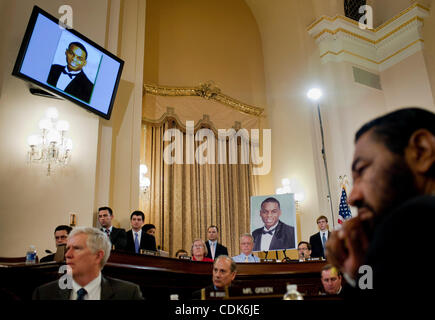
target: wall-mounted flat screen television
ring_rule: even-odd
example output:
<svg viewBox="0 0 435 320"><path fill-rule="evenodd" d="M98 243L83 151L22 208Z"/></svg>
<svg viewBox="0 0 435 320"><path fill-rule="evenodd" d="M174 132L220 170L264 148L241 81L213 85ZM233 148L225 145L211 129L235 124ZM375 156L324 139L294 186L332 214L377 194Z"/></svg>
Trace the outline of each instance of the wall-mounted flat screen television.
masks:
<svg viewBox="0 0 435 320"><path fill-rule="evenodd" d="M120 59L75 30L66 28L57 19L35 5L32 13L12 74L30 82L54 94L65 98L106 119L110 119L111 113L122 71L124 62Z"/></svg>

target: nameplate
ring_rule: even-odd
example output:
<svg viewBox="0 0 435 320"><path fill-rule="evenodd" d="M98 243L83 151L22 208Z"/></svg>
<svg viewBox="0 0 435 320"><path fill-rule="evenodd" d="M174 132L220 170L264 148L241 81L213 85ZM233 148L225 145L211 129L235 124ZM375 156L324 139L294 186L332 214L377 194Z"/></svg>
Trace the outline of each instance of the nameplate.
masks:
<svg viewBox="0 0 435 320"><path fill-rule="evenodd" d="M232 297L244 297L265 296L269 296L274 295L281 294L285 293L285 288L283 287L281 288L269 286L259 286L257 287L230 287L229 290L229 296Z"/></svg>
<svg viewBox="0 0 435 320"><path fill-rule="evenodd" d="M179 259L183 260L187 260L190 261L191 259L191 257L187 256L179 256Z"/></svg>
<svg viewBox="0 0 435 320"><path fill-rule="evenodd" d="M221 300L227 298L228 298L228 291L222 290L214 290L209 288L205 288L201 290L201 300Z"/></svg>
<svg viewBox="0 0 435 320"><path fill-rule="evenodd" d="M141 249L140 251L140 255L141 254L147 255L158 256L158 253L155 251Z"/></svg>
<svg viewBox="0 0 435 320"><path fill-rule="evenodd" d="M263 262L272 263L276 263L276 259L262 259L259 261Z"/></svg>

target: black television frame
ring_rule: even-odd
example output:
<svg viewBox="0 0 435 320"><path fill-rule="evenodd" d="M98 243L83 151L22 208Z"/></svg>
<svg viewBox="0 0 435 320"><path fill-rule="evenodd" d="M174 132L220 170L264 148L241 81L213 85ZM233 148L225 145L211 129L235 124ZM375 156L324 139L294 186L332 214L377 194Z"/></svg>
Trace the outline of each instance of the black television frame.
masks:
<svg viewBox="0 0 435 320"><path fill-rule="evenodd" d="M113 89L109 107L106 114L64 93L60 90L56 90L45 83L36 80L20 72L30 41L39 13L59 25L63 26L64 24L58 19L42 9L35 5L29 20L13 70L12 75L27 81L40 87L54 94L62 97L80 106L88 111L98 115L108 120L110 119L122 72L123 71L124 61L108 51L76 30L68 28L67 30L76 36L102 52L111 58L117 61L120 65L114 87ZM46 95L50 97L50 94Z"/></svg>

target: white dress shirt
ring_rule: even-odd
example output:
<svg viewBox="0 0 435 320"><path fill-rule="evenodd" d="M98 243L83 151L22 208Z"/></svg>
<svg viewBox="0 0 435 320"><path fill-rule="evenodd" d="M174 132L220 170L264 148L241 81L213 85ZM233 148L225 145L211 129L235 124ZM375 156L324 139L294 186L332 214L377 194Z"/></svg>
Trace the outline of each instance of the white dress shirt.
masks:
<svg viewBox="0 0 435 320"><path fill-rule="evenodd" d="M59 77L56 87L64 91L66 88L75 77L75 76L81 72L82 71L78 71L74 72L74 71L69 72L67 69L67 67L63 70L73 75L71 79L70 76L62 72Z"/></svg>
<svg viewBox="0 0 435 320"><path fill-rule="evenodd" d="M133 240L133 244L135 240L135 235L137 232L138 236L138 241L140 245L141 239L142 229L140 229L140 230L136 232L137 231L132 230Z"/></svg>
<svg viewBox="0 0 435 320"><path fill-rule="evenodd" d="M272 233L272 235L268 234L262 234L261 239L261 243L260 247L261 251L269 251L270 244L272 240L274 234L276 230L277 224L278 226L279 220L277 223L270 228L268 230L265 226L263 229L265 231L273 230Z"/></svg>
<svg viewBox="0 0 435 320"><path fill-rule="evenodd" d="M84 287L83 288L85 289L87 293L84 297L84 300L101 300L101 282L102 280L101 271L98 276ZM72 283L72 291L71 293L70 300L76 300L77 298L77 291L82 288L82 287L73 280Z"/></svg>

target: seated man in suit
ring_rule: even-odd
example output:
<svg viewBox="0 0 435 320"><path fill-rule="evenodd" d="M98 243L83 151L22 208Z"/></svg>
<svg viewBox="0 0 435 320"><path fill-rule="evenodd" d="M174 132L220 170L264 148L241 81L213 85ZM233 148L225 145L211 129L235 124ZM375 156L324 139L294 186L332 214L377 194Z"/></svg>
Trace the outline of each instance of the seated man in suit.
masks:
<svg viewBox="0 0 435 320"><path fill-rule="evenodd" d="M219 243L218 242L218 227L214 225L212 225L208 227L207 232L208 241L206 241L206 244L208 252L206 256L207 257L211 259L215 259L217 256L222 255L228 255L228 251L226 247Z"/></svg>
<svg viewBox="0 0 435 320"><path fill-rule="evenodd" d="M154 236L147 233L142 230L142 226L144 222L144 213L141 211L134 211L131 215L130 220L132 229L126 232L127 240L127 244L125 250L130 252L139 253L141 249L145 250L156 251L156 244Z"/></svg>
<svg viewBox="0 0 435 320"><path fill-rule="evenodd" d="M254 245L254 240L251 234L247 233L241 235L239 242L240 242L240 248L241 254L238 255L231 258L236 262L260 262L260 259L252 254L253 249Z"/></svg>
<svg viewBox="0 0 435 320"><path fill-rule="evenodd" d="M312 248L312 252L311 257L325 258L325 245L327 240L328 240L330 233L328 229L329 228L328 221L327 217L322 215L317 218L316 222L318 226L319 230L319 232L311 236L309 241Z"/></svg>
<svg viewBox="0 0 435 320"><path fill-rule="evenodd" d="M88 54L86 49L80 42L71 42L65 52L67 65L52 65L48 76L47 83L62 90L63 91L85 102L89 102L93 89L93 83L88 78L82 69L86 66Z"/></svg>
<svg viewBox="0 0 435 320"><path fill-rule="evenodd" d="M55 228L54 234L56 247L60 246L61 245L66 245L67 241L67 238L72 229L70 226L64 225L60 225ZM55 253L46 256L41 259L40 260L41 264L43 262L48 262L55 261Z"/></svg>
<svg viewBox="0 0 435 320"><path fill-rule="evenodd" d="M220 255L215 259L213 264L212 279L213 284L207 287L200 290L194 292L192 296L193 299L199 299L203 300L207 299L206 293L212 291L226 291L230 287L232 282L235 278L237 273L237 266L235 262L229 257L225 255Z"/></svg>
<svg viewBox="0 0 435 320"><path fill-rule="evenodd" d="M279 201L273 197L269 197L262 202L260 211L260 215L264 224L264 226L253 231L254 245L254 251L263 251L276 250L291 249L295 248L295 231L293 226L290 226L279 220L279 218L282 214Z"/></svg>
<svg viewBox="0 0 435 320"><path fill-rule="evenodd" d="M304 241L300 241L302 242L299 242L297 250L298 252L298 257L299 261L303 261L311 259L311 246L308 242Z"/></svg>
<svg viewBox="0 0 435 320"><path fill-rule="evenodd" d="M139 286L129 282L102 276L101 271L109 258L111 249L111 244L106 235L96 228L80 227L72 231L67 241L66 262L68 266L68 271L65 284L63 277L59 280L51 282L36 288L33 294L33 300L143 300Z"/></svg>
<svg viewBox="0 0 435 320"><path fill-rule="evenodd" d="M125 230L120 228L116 228L112 226L113 212L110 207L102 207L98 209L98 219L101 226L102 226L101 231L105 232L108 236L115 250L124 250L126 246L127 242L127 238Z"/></svg>
<svg viewBox="0 0 435 320"><path fill-rule="evenodd" d="M324 291L325 292L320 294L322 295L342 295L342 277L341 273L333 266L331 265L327 265L322 268L321 273L321 280Z"/></svg>

